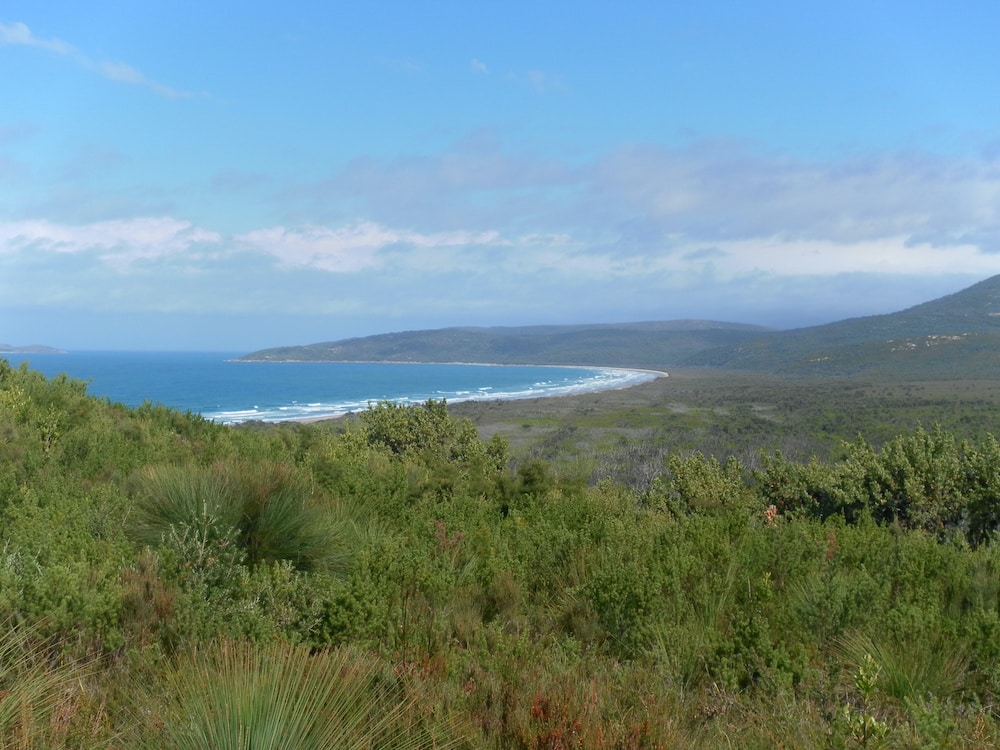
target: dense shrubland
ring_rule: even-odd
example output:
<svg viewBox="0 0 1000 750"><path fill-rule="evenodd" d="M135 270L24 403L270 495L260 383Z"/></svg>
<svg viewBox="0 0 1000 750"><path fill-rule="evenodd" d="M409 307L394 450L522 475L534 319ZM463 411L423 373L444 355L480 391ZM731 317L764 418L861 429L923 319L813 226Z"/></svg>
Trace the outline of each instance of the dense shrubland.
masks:
<svg viewBox="0 0 1000 750"><path fill-rule="evenodd" d="M294 747L641 748L670 747L995 747L1000 738L1000 447L992 436L967 442L940 428L916 429L874 446L860 438L843 446L838 460L802 462L768 450L751 466L694 451L668 454L650 480L632 488L608 479L593 485L542 460L511 461L504 440L481 441L469 422L453 418L442 403L409 409L379 404L348 425L234 429L154 405L132 409L87 397L84 384L0 364L0 619L0 747L243 748Z"/></svg>

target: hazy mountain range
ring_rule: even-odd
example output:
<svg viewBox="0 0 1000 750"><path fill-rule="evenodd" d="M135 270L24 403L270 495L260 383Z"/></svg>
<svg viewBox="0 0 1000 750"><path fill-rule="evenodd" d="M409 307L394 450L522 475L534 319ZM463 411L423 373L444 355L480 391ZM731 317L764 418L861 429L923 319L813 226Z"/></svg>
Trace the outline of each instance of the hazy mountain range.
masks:
<svg viewBox="0 0 1000 750"><path fill-rule="evenodd" d="M704 367L806 375L849 375L865 373L918 378L978 377L993 378L1000 372L1000 276L994 276L959 292L891 314L855 318L819 326L779 331L743 324L695 320L587 325L469 328L462 327L394 333L306 345L266 349L246 355L243 359L258 361L481 362L507 364L599 365L658 369Z"/></svg>

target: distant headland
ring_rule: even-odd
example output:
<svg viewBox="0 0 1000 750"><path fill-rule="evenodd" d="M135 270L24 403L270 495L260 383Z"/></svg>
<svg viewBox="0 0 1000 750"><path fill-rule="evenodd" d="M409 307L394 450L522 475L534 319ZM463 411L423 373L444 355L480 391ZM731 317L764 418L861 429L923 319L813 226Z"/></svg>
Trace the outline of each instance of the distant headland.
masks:
<svg viewBox="0 0 1000 750"><path fill-rule="evenodd" d="M30 345L16 346L0 343L0 355L5 354L31 354L35 353L54 354L66 354L67 351L47 346L34 344Z"/></svg>
<svg viewBox="0 0 1000 750"><path fill-rule="evenodd" d="M849 319L816 326L779 330L744 324L697 320L662 321L612 324L441 329L409 331L257 351L240 358L247 361L487 362L497 364L531 364L612 367L656 370L719 369L802 376L847 376L865 374L873 377L919 379L994 379L1000 370L1000 275L996 275L956 293L892 313Z"/></svg>

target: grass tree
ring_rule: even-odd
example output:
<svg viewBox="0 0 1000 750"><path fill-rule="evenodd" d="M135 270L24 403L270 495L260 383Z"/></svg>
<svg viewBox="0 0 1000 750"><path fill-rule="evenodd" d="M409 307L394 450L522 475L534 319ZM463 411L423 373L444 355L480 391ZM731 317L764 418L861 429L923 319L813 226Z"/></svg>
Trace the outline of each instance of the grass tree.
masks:
<svg viewBox="0 0 1000 750"><path fill-rule="evenodd" d="M207 550L225 550L227 556L235 555L252 567L259 563L289 561L303 571L337 566L336 530L324 508L313 496L311 484L291 466L270 462L231 461L218 463L208 468L196 466L160 466L145 468L136 481L136 505L131 527L133 539L151 546L170 546L172 540L184 539L188 550L192 536Z"/></svg>
<svg viewBox="0 0 1000 750"><path fill-rule="evenodd" d="M155 695L142 692L143 705L158 707L144 710L132 746L160 750L273 750L288 748L307 750L393 748L399 750L456 747L459 739L448 726L431 727L416 721L412 698L405 685L375 657L347 649L311 653L309 649L282 644L259 645L226 641L181 659Z"/></svg>
<svg viewBox="0 0 1000 750"><path fill-rule="evenodd" d="M69 723L81 696L80 670L73 666L53 663L46 653L33 642L28 632L13 626L9 621L4 623L0 635L0 747L13 749L50 748L62 746Z"/></svg>

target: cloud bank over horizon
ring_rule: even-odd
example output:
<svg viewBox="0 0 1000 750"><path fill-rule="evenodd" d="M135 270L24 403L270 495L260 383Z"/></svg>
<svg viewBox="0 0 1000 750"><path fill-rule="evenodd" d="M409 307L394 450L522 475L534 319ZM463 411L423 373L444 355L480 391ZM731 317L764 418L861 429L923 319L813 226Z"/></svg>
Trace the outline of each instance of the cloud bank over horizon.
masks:
<svg viewBox="0 0 1000 750"><path fill-rule="evenodd" d="M589 5L561 43L502 36L530 7L515 5L497 26L469 9L449 22L472 34L464 45L430 23L417 42L402 33L413 20L401 4L384 34L368 36L365 10L336 20L317 6L275 36L266 12L249 11L239 28L221 33L223 17L205 9L184 62L169 56L171 31L191 19L160 9L161 17L56 19L24 6L19 16L0 20L0 69L24 71L19 80L0 75L0 95L17 105L0 116L0 340L84 348L255 348L414 328L699 318L792 327L900 309L1000 273L1000 109L991 104L989 65L1000 53L974 36L953 48L935 36L935 23L905 29L894 68L802 58L795 35L814 24L815 44L881 45L884 35L901 32L891 17L837 15L830 23L868 25L846 43L819 37L820 18L787 18L777 11L748 30L735 18L708 29L699 17L614 13ZM764 37L745 50L748 69L731 84L719 83L728 66L713 54L755 33ZM958 85L937 91L928 72L950 69L973 52L981 63ZM821 126L799 121L810 108L831 113L853 100L870 104ZM585 43L602 39L624 58L596 72ZM815 91L803 99L802 70L812 75ZM676 43L657 47L652 28ZM924 53L912 78L906 64Z"/></svg>

